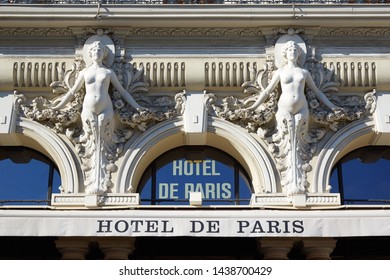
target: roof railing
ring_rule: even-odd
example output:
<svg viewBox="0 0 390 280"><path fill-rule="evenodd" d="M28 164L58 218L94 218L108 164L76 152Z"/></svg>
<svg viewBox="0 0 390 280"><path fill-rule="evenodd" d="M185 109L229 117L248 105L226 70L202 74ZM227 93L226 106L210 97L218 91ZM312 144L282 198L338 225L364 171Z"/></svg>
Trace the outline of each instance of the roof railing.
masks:
<svg viewBox="0 0 390 280"><path fill-rule="evenodd" d="M78 5L81 4L102 4L143 5L161 5L166 4L166 5L189 4L213 4L248 5L287 4L291 5L292 4L383 4L390 3L390 0L0 0L1 4L65 4L73 5L72 4Z"/></svg>

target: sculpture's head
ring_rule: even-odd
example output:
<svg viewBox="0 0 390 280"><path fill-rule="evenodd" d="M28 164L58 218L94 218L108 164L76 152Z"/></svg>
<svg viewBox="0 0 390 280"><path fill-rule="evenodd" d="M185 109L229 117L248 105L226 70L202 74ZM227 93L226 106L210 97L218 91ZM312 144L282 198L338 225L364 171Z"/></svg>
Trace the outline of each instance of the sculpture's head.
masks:
<svg viewBox="0 0 390 280"><path fill-rule="evenodd" d="M303 51L301 47L294 41L289 41L285 43L282 48L282 54L284 59L287 60L294 58L297 60L301 55Z"/></svg>
<svg viewBox="0 0 390 280"><path fill-rule="evenodd" d="M93 57L93 55L94 51L98 50L102 51L103 55L102 59L105 59L107 56L109 51L107 46L101 42L99 41L94 41L88 48L88 53L91 58Z"/></svg>

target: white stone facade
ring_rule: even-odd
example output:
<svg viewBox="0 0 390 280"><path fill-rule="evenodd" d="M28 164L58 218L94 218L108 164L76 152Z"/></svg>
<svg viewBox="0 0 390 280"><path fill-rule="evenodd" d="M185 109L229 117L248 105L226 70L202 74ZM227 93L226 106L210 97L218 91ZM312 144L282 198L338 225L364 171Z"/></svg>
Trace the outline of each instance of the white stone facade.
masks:
<svg viewBox="0 0 390 280"><path fill-rule="evenodd" d="M330 193L329 178L333 165L348 152L367 145L389 145L390 112L387 105L390 92L389 62L390 58L390 5L329 5L281 5L255 6L174 5L170 7L137 5L120 7L113 5L94 6L58 5L3 5L0 14L0 145L30 147L48 156L59 168L62 192L52 196L51 209L141 209L138 186L142 175L151 162L167 151L186 145L203 145L217 148L233 156L243 167L250 177L253 188L251 203L247 208L264 208L303 209L341 207L339 193ZM289 40L300 46L299 56L293 51L287 63L292 69L285 68L282 48ZM101 42L108 54L96 59L89 57L88 48L94 42ZM100 67L95 74L87 73L91 63ZM89 95L105 99L101 102L85 101ZM287 96L283 103L280 96Z"/></svg>

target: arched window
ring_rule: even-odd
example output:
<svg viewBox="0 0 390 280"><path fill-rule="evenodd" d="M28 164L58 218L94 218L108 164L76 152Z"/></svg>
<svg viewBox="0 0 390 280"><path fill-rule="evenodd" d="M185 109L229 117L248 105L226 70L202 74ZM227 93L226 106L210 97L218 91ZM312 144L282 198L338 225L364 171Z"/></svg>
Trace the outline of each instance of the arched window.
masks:
<svg viewBox="0 0 390 280"><path fill-rule="evenodd" d="M217 149L203 146L185 146L170 151L162 155L153 162L147 169L143 175L139 187L141 199L141 204L152 205L188 205L190 192L197 192L202 194L202 205L242 205L249 204L252 192L252 187L248 176L238 162L233 158L227 154Z"/></svg>
<svg viewBox="0 0 390 280"><path fill-rule="evenodd" d="M341 196L342 204L390 204L390 146L367 146L353 151L344 156L334 167L331 174L330 181L332 188L331 192L338 192Z"/></svg>
<svg viewBox="0 0 390 280"><path fill-rule="evenodd" d="M57 168L49 158L42 154L32 149L24 147L3 147L0 147L0 176L1 180L0 191L0 205L29 205L33 204L46 205L50 205L51 194L54 192L59 192L60 178Z"/></svg>

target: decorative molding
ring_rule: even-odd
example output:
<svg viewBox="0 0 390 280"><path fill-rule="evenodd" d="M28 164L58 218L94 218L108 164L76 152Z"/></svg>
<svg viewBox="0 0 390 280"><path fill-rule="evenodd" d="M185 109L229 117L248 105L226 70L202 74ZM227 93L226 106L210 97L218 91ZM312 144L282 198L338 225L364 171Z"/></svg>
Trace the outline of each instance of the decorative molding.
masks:
<svg viewBox="0 0 390 280"><path fill-rule="evenodd" d="M156 87L183 88L186 86L186 82L185 78L186 74L186 66L185 62L175 61L169 62L141 62L133 63L133 67L136 69L139 68L143 68L144 70L145 79L149 82L149 87Z"/></svg>
<svg viewBox="0 0 390 280"><path fill-rule="evenodd" d="M273 35L270 37L267 38L272 40L271 41L269 40L267 41L273 45L275 45L278 40L283 36L287 35L292 36L299 36L303 41L307 42L308 38L307 40L306 34L305 36L306 30L303 28L274 28L272 31Z"/></svg>
<svg viewBox="0 0 390 280"><path fill-rule="evenodd" d="M14 62L13 67L13 83L15 87L23 88L25 87L30 88L45 87L49 87L52 82L57 81L61 78L62 73L65 72L66 66L66 62L60 61L52 61L42 62L42 60L38 61Z"/></svg>
<svg viewBox="0 0 390 280"><path fill-rule="evenodd" d="M334 73L339 79L339 87L375 87L377 84L377 71L376 63L368 61L364 62L344 61L338 60L340 61L328 61L323 63L324 69L333 69Z"/></svg>
<svg viewBox="0 0 390 280"><path fill-rule="evenodd" d="M369 38L370 40L374 39L381 40L388 40L390 33L390 28L371 28L361 27L359 28L321 28L316 36L316 37L339 38L357 39L365 39Z"/></svg>
<svg viewBox="0 0 390 280"><path fill-rule="evenodd" d="M129 30L127 35L133 37L201 37L224 38L229 37L256 38L264 36L259 28L188 28L184 27L180 28L172 27L150 28L146 27L146 28L141 27L139 28L132 28ZM27 36L32 37L75 37L75 31L69 28L0 28L0 37L23 37ZM117 31L113 28L104 29L87 27L82 30L81 34L78 35L85 39L80 42L82 45L88 37L99 33L109 35L112 37ZM116 41L114 37L114 42Z"/></svg>
<svg viewBox="0 0 390 280"><path fill-rule="evenodd" d="M252 206L274 206L297 207L310 207L333 206L338 206L341 204L340 195L337 193L308 193L304 194L298 194L293 196L289 196L282 194L252 194L251 203Z"/></svg>
<svg viewBox="0 0 390 280"><path fill-rule="evenodd" d="M109 193L104 195L97 195L87 196L83 194L53 194L52 196L51 205L55 207L87 207L91 208L95 207L99 207L126 206L132 206L139 205L139 193L123 194L113 194Z"/></svg>
<svg viewBox="0 0 390 280"><path fill-rule="evenodd" d="M238 37L246 37L250 38L256 37L260 37L263 35L260 29L256 28L184 28L167 28L161 27L163 28L133 28L129 30L128 36L135 37L192 37L210 37L215 38Z"/></svg>
<svg viewBox="0 0 390 280"><path fill-rule="evenodd" d="M258 67L257 62L232 61L224 62L210 62L205 63L204 69L205 73L205 87L240 87L246 81L254 79L254 75Z"/></svg>
<svg viewBox="0 0 390 280"><path fill-rule="evenodd" d="M30 88L49 87L53 82L62 80L65 73L70 71L66 68L67 62L56 60L48 59L45 61L40 60L22 61L15 61L13 64L13 75L12 73L14 87L23 88ZM132 69L144 69L144 79L148 82L150 87L184 88L186 85L186 62L176 61L170 62L140 62L132 63ZM120 69L124 66L119 63L116 68L117 71L124 71ZM81 60L81 58L76 58L76 60Z"/></svg>
<svg viewBox="0 0 390 280"><path fill-rule="evenodd" d="M40 38L45 37L43 38L52 37L74 37L74 33L70 29L64 28L0 28L0 37L27 37L25 36L32 37Z"/></svg>

